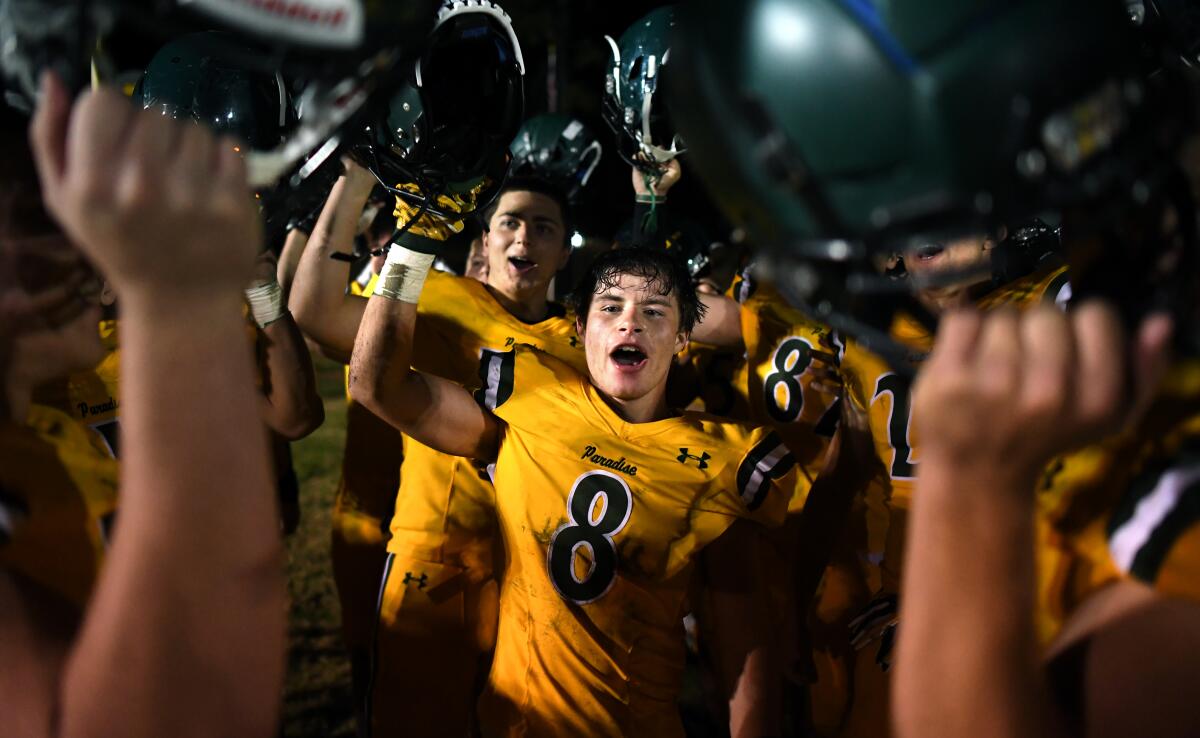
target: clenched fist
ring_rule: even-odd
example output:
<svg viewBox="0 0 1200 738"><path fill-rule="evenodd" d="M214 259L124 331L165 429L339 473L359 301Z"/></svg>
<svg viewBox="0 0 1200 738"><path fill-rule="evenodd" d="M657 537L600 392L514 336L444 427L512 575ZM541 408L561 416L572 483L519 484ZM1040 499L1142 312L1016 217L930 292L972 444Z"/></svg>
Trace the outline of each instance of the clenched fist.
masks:
<svg viewBox="0 0 1200 738"><path fill-rule="evenodd" d="M920 433L923 471L935 464L1007 477L1019 483L1031 480L1052 457L1099 440L1117 431L1150 396L1166 368L1171 321L1165 316L1152 316L1144 322L1135 340L1129 344L1117 313L1105 303L1092 302L1066 313L1048 304L1022 312L1007 308L984 314L972 311L951 312L942 318L934 350L922 369L913 390L913 416Z"/></svg>
<svg viewBox="0 0 1200 738"><path fill-rule="evenodd" d="M247 186L244 164L233 139L218 139L199 124L178 122L152 110L138 111L118 91L106 88L84 93L72 107L62 83L49 72L42 79L40 102L29 133L47 207L81 251L89 257L121 295L149 290L202 296L242 288L249 280L262 235L255 201Z"/></svg>

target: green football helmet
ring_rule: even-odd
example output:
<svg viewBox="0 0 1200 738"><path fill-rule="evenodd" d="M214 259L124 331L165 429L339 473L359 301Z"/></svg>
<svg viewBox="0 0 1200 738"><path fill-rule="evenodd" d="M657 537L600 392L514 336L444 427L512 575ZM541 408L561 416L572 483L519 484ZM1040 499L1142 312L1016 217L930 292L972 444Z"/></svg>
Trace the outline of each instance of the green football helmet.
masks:
<svg viewBox="0 0 1200 738"><path fill-rule="evenodd" d="M399 70L420 53L435 19L437 0L274 0L270 2L233 0L0 0L0 84L6 104L29 115L35 104L40 72L53 68L74 92L84 89L95 77L109 82L133 60L125 58L119 66L109 52L132 56L198 30L224 31L212 55L264 75L282 74L302 113L283 140L269 150L253 150L247 158L248 179L255 188L265 188L281 180L301 184L315 168L314 162L334 161L345 131L360 128L365 112L386 99L399 80ZM133 67L142 68L147 60L139 57Z"/></svg>
<svg viewBox="0 0 1200 738"><path fill-rule="evenodd" d="M606 76L602 107L603 118L617 137L617 153L629 164L645 169L653 169L654 165L671 160L685 151L683 143L675 131L660 86L671 55L670 43L676 24L676 7L670 5L655 9L629 27L616 42L610 35L605 37L611 48L611 68Z"/></svg>
<svg viewBox="0 0 1200 738"><path fill-rule="evenodd" d="M512 158L511 173L516 176L535 176L562 187L569 200L574 200L590 178L602 155L602 147L595 135L581 122L565 114L549 113L527 119L509 147Z"/></svg>
<svg viewBox="0 0 1200 738"><path fill-rule="evenodd" d="M355 144L355 155L389 192L426 211L455 221L464 213L443 208L438 197L476 191L481 182L486 185L474 195L474 210L482 209L499 193L509 166L508 144L516 133L524 114L523 61L520 44L507 13L491 0L445 0L439 9L437 22L421 55L383 109L369 121L364 136ZM415 185L415 192L400 185Z"/></svg>
<svg viewBox="0 0 1200 738"><path fill-rule="evenodd" d="M1186 92L1172 73L1146 76L1135 31L1121 3L1084 0L929 0L895 3L826 0L749 0L743 3L696 3L680 13L682 29L672 46L676 65L690 73L673 77L669 92L673 112L701 178L732 220L764 251L781 290L813 316L895 358L909 353L889 340L888 327L896 310L923 313L911 295L915 285L885 272L888 258L926 244L999 229L1039 214L1064 217L1064 242L1089 230L1110 234L1134 204L1166 201L1175 147L1186 132ZM1145 251L1122 254L1113 239L1101 238L1110 248L1103 258L1128 273L1129 264L1154 261ZM1072 263L1079 295L1088 281Z"/></svg>
<svg viewBox="0 0 1200 738"><path fill-rule="evenodd" d="M202 32L184 36L163 46L152 59L134 89L133 100L140 108L157 110L169 117L202 123L218 135L232 135L253 150L269 150L279 144L289 126L294 125L295 115L289 93L281 75L259 72L232 61L221 53L233 40L218 32Z"/></svg>

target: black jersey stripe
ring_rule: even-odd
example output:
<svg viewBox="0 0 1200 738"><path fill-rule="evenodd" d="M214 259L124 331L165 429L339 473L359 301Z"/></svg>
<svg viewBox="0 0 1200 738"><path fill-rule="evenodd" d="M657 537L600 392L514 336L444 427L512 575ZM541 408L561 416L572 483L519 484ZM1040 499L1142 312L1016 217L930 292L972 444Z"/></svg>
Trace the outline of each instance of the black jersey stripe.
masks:
<svg viewBox="0 0 1200 738"><path fill-rule="evenodd" d="M369 654L368 677L362 706L364 717L366 738L371 738L374 732L371 727L373 722L373 694L377 675L379 652L379 622L382 612L382 606L387 583L392 570L395 554L388 552L378 591L375 620L372 626L371 649Z"/></svg>
<svg viewBox="0 0 1200 738"><path fill-rule="evenodd" d="M762 505L770 488L770 482L787 474L795 464L795 457L773 430L767 436L748 452L738 468L737 481L739 495L749 510L753 511Z"/></svg>
<svg viewBox="0 0 1200 738"><path fill-rule="evenodd" d="M479 369L480 388L475 393L476 402L490 410L494 410L502 405L511 397L514 385L515 351L500 352L484 349L481 353Z"/></svg>
<svg viewBox="0 0 1200 738"><path fill-rule="evenodd" d="M1190 527L1200 522L1200 464L1194 463L1159 468L1138 478L1121 501L1108 524L1108 543L1111 556L1120 568L1147 582L1155 582L1163 563L1178 540Z"/></svg>
<svg viewBox="0 0 1200 738"><path fill-rule="evenodd" d="M1130 574L1147 583L1156 583L1163 564L1183 534L1200 523L1200 481L1191 485L1183 491L1175 506L1161 521L1137 553L1130 568Z"/></svg>

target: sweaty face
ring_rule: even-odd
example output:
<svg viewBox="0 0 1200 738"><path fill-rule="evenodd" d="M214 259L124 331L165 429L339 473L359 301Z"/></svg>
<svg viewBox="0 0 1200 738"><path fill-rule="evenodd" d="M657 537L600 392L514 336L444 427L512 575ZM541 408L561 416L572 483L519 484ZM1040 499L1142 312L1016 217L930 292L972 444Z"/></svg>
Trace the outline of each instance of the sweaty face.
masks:
<svg viewBox="0 0 1200 738"><path fill-rule="evenodd" d="M680 330L680 312L677 297L673 295L662 295L658 285L635 275L622 275L612 287L605 289L594 296L588 311L586 325L577 326L584 340L587 362L593 384L608 396L623 402L639 400L656 391L665 391L666 377L674 356L686 346L688 336Z"/></svg>
<svg viewBox="0 0 1200 738"><path fill-rule="evenodd" d="M935 243L908 250L903 257L906 270L914 279L931 278L949 272L955 273L975 270L984 275L990 274L990 250L994 243L988 236L971 236L943 243ZM970 289L989 278L985 276L980 278L967 278L948 284L918 289L916 293L918 300L934 314L970 305Z"/></svg>
<svg viewBox="0 0 1200 738"><path fill-rule="evenodd" d="M555 275L566 263L569 253L566 243L563 215L556 201L543 194L525 191L509 191L502 194L483 237L483 248L487 257L487 284L515 300L529 294L544 294Z"/></svg>
<svg viewBox="0 0 1200 738"><path fill-rule="evenodd" d="M0 279L0 298L9 298L12 305L26 304L29 313L0 316L1 321L22 326L13 343L16 372L43 378L56 378L94 367L105 355L98 330L104 284L64 236L56 234L10 241L2 247L11 250L6 256L14 258L2 265L10 268L11 273Z"/></svg>

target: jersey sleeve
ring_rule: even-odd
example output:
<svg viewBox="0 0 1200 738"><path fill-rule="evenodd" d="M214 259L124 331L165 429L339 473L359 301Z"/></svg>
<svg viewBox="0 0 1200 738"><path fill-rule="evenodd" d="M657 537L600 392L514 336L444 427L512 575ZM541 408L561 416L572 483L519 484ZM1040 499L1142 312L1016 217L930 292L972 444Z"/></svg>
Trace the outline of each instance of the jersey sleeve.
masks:
<svg viewBox="0 0 1200 738"><path fill-rule="evenodd" d="M728 497L730 504L729 514L774 527L782 524L787 514L788 506L798 483L796 459L777 432L761 427L750 434L749 448L721 479L725 489L733 492Z"/></svg>
<svg viewBox="0 0 1200 738"><path fill-rule="evenodd" d="M479 367L479 388L474 395L477 402L510 425L517 426L534 422L555 406L561 406L564 396L580 385L580 375L566 364L531 346L519 344L507 351L482 350Z"/></svg>
<svg viewBox="0 0 1200 738"><path fill-rule="evenodd" d="M1133 577L1167 594L1181 596L1200 601L1200 449L1192 448L1175 462L1135 480L1110 519L1108 530L1109 551L1115 563Z"/></svg>

